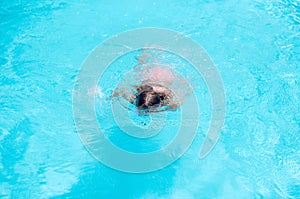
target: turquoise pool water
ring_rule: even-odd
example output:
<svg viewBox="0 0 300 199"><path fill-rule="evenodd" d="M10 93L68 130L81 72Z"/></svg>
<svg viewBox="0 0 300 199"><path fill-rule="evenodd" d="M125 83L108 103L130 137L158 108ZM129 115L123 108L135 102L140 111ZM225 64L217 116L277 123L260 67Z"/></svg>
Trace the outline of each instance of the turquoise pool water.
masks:
<svg viewBox="0 0 300 199"><path fill-rule="evenodd" d="M300 60L299 56L300 16L300 4L299 0L263 1L256 0L174 1L113 1L109 3L94 0L46 1L13 0L0 2L0 180L0 198L176 198L300 198L300 104ZM223 80L226 96L226 112L225 123L218 143L205 159L198 159L198 153L209 124L211 109L209 94L201 77L196 75L191 80L199 84L196 90L200 111L200 124L196 138L186 153L178 160L162 170L143 174L124 173L105 166L93 158L80 141L73 121L72 99L74 84L83 62L92 50L99 44L112 36L128 30L146 27L159 27L178 31L193 39L206 50L218 68ZM127 142L127 137L117 137L114 133L120 130L109 123L102 123L112 141L129 151L145 152L162 146L175 136L170 126L165 129L169 134L162 134L155 141L156 145L146 142ZM97 109L98 102L96 106L99 123L104 122L106 109ZM111 84L99 81L103 88L112 88L116 81ZM192 71L181 69L182 74L188 76ZM176 112L168 116L176 121ZM117 68L118 61L111 66ZM130 66L136 62L131 61Z"/></svg>

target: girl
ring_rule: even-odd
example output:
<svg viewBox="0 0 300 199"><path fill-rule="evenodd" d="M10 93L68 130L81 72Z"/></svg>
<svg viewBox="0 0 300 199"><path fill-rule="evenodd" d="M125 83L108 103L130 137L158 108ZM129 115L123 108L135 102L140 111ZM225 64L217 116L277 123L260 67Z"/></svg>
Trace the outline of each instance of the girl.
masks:
<svg viewBox="0 0 300 199"><path fill-rule="evenodd" d="M124 99L128 102L132 104L137 108L139 112L147 112L147 113L164 111L169 110L176 110L180 105L183 101L185 95L189 94L191 91L190 87L188 86L186 82L179 74L172 70L170 66L164 66L159 64L153 57L153 56L143 50L142 52L142 56L138 57L138 65L131 71L125 75L125 76L114 91L112 97L117 97L120 99ZM127 108L130 106L120 103Z"/></svg>

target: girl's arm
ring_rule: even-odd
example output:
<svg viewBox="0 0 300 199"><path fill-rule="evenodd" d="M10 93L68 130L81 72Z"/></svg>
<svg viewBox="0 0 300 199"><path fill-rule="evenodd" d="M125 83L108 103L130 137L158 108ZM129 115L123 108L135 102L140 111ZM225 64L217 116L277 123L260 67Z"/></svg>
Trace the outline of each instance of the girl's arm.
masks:
<svg viewBox="0 0 300 199"><path fill-rule="evenodd" d="M118 97L122 97L128 101L129 102L133 104L134 104L136 96L132 93L129 91L128 90L130 89L123 87L116 89L115 90L112 95L111 98Z"/></svg>

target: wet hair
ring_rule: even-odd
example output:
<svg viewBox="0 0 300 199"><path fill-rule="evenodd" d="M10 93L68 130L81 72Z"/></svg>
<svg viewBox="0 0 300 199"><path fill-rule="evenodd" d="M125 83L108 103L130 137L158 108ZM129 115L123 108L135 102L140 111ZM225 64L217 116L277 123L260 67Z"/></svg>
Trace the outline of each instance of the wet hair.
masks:
<svg viewBox="0 0 300 199"><path fill-rule="evenodd" d="M161 100L160 96L156 93L152 91L146 90L148 91L144 91L137 95L136 99L136 103L135 103L138 108L144 109L148 109L154 107L159 106L161 102Z"/></svg>

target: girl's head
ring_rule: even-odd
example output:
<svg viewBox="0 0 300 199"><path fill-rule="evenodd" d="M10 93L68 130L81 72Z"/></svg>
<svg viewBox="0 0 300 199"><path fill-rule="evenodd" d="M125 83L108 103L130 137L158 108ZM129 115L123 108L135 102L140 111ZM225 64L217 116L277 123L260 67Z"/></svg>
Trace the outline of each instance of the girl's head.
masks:
<svg viewBox="0 0 300 199"><path fill-rule="evenodd" d="M144 91L137 95L136 100L136 106L141 109L145 109L154 108L159 106L161 102L161 100L160 96L156 93L152 91Z"/></svg>

